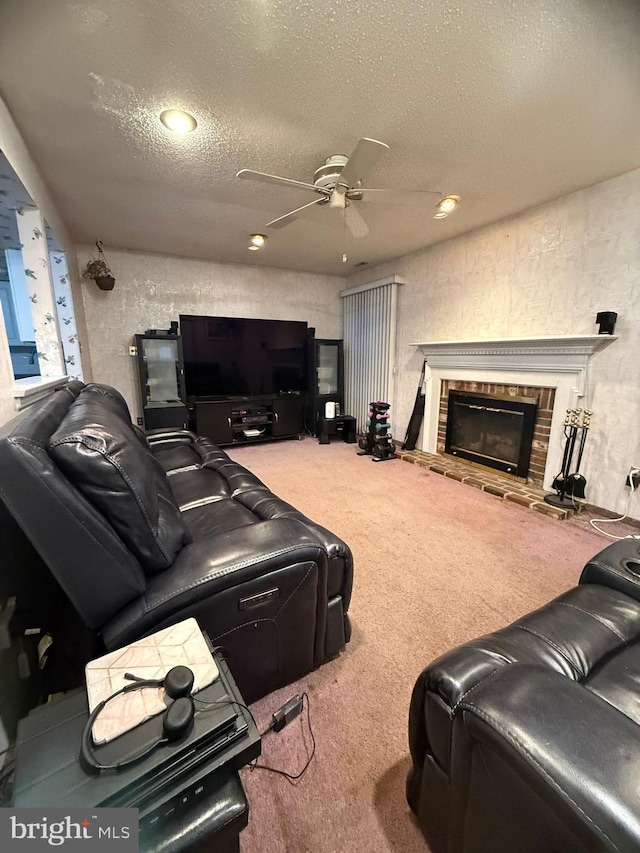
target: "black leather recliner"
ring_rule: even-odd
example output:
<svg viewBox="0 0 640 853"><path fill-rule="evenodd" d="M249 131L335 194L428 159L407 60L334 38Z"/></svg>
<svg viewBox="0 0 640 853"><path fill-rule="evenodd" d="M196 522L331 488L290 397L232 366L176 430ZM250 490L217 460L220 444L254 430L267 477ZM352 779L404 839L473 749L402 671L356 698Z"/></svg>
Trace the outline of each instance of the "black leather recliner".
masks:
<svg viewBox="0 0 640 853"><path fill-rule="evenodd" d="M413 765L407 781L407 797L433 853L560 853L640 850L640 542L625 539L608 546L585 566L578 586L502 630L469 642L434 661L420 675L413 690L409 718L409 739Z"/></svg>
<svg viewBox="0 0 640 853"><path fill-rule="evenodd" d="M83 619L108 651L193 615L224 653L246 701L252 701L299 677L338 654L350 637L348 611L352 582L352 556L346 543L271 493L265 484L206 439L181 430L146 436L132 424L124 398L109 386L72 382L38 406L28 410L0 429L0 498ZM22 598L30 585L19 579Z"/></svg>

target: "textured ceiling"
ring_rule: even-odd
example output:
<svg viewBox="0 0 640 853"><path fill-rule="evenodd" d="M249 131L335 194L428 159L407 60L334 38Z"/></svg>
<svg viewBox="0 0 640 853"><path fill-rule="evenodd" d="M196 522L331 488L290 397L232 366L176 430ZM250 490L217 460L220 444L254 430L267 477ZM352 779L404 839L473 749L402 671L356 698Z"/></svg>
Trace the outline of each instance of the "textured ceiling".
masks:
<svg viewBox="0 0 640 853"><path fill-rule="evenodd" d="M640 166L640 3L635 0L457 0L445 3L410 0L135 0L55 0L4 0L0 5L0 89L75 240L156 252L340 274L350 274L354 264L392 258L445 239ZM346 234L347 264L341 262L345 238L341 211L316 206L284 229L268 231L269 245L259 252L247 252L247 234L263 230L266 222L315 198L302 191L235 179L237 169L249 168L307 181L331 153L350 153L360 136L384 140L391 149L366 178L367 187L427 189L459 194L464 200L455 214L441 221L432 219L434 196L408 204L358 204L372 231L358 241ZM191 111L200 122L196 132L180 140L159 125L157 114L172 105Z"/></svg>

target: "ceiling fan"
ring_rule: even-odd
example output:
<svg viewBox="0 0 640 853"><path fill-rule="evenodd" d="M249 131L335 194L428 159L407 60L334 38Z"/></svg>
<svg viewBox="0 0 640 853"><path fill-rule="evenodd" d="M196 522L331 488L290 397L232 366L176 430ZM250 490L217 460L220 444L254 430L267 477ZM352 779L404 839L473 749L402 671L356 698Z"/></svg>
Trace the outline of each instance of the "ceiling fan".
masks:
<svg viewBox="0 0 640 853"><path fill-rule="evenodd" d="M424 190L370 189L362 186L365 175L389 147L384 142L362 137L349 157L337 154L330 156L314 173L313 184L247 169L237 171L236 177L293 187L313 192L321 196L267 223L265 227L280 228L296 219L300 213L316 205L344 210L345 223L354 237L362 237L369 233L370 228L353 203L357 201L376 202L393 202L420 199L427 195L436 195L442 197L442 193ZM459 198L448 195L441 203L448 199L453 201L453 208Z"/></svg>

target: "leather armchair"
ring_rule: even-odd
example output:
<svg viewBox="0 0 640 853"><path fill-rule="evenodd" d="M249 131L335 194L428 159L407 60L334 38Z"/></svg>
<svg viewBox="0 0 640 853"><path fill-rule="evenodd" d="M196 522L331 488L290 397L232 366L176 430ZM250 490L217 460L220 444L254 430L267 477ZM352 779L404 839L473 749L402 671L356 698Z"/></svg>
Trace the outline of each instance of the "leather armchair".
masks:
<svg viewBox="0 0 640 853"><path fill-rule="evenodd" d="M640 847L640 650L640 542L625 539L604 549L585 566L578 586L506 628L466 644L442 656L423 671L414 687L409 716L409 738L413 765L407 781L407 798L434 853L502 853L548 853L554 851L637 851Z"/></svg>

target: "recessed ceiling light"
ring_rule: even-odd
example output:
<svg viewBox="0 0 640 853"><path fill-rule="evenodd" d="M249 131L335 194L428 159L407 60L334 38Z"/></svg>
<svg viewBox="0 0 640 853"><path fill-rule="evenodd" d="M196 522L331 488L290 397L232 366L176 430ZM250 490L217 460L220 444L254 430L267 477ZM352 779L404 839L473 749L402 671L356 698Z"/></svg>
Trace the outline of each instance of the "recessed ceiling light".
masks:
<svg viewBox="0 0 640 853"><path fill-rule="evenodd" d="M256 245L249 245L247 249L251 251L255 251L259 250L260 247Z"/></svg>
<svg viewBox="0 0 640 853"><path fill-rule="evenodd" d="M455 209L457 205L460 200L460 197L455 195L448 195L441 199L437 206L439 212L447 214L451 212Z"/></svg>
<svg viewBox="0 0 640 853"><path fill-rule="evenodd" d="M434 216L435 219L442 219L447 217L449 215L445 212L440 211L442 212L437 212Z"/></svg>
<svg viewBox="0 0 640 853"><path fill-rule="evenodd" d="M176 109L164 110L160 115L160 120L168 129L177 134L184 135L195 130L197 126L197 121L193 116L186 112Z"/></svg>
<svg viewBox="0 0 640 853"><path fill-rule="evenodd" d="M260 234L252 234L248 236L251 242L251 243L255 248L259 248L265 244L267 240L267 236Z"/></svg>

